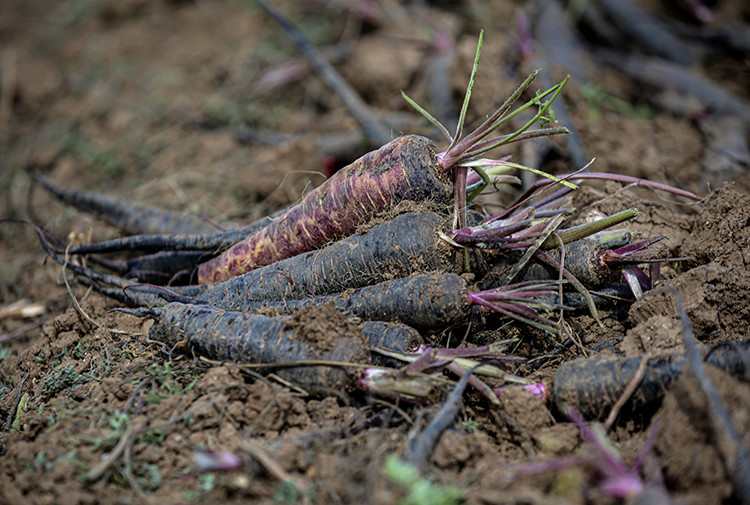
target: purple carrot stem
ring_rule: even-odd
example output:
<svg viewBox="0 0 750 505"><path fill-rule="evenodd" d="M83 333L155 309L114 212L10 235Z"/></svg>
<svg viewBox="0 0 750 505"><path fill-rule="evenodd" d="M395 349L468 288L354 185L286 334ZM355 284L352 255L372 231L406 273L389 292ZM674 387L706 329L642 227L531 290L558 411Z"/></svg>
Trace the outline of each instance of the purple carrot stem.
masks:
<svg viewBox="0 0 750 505"><path fill-rule="evenodd" d="M628 184L635 184L640 186L644 186L663 191L697 201L702 201L705 199L690 192L671 186L635 177L617 174L593 172L587 173L577 173L558 176L559 178L570 181L587 180L603 180L620 182ZM521 202L540 188L556 182L548 179L543 179L536 182L517 199Z"/></svg>
<svg viewBox="0 0 750 505"><path fill-rule="evenodd" d="M405 372L421 372L428 366L434 362L436 350L430 347L425 347L417 350L416 353L421 354L417 359L407 365Z"/></svg>

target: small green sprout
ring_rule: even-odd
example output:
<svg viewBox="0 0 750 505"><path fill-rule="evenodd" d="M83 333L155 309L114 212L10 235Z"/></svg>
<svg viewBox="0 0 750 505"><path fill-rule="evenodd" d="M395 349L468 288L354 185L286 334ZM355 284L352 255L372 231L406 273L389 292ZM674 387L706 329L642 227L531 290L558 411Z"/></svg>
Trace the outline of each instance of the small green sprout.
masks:
<svg viewBox="0 0 750 505"><path fill-rule="evenodd" d="M405 489L408 493L396 503L399 505L457 505L463 502L463 492L458 488L438 485L420 476L419 472L410 464L395 456L389 456L384 463L384 474L389 481Z"/></svg>
<svg viewBox="0 0 750 505"><path fill-rule="evenodd" d="M467 420L462 423L462 427L466 432L471 433L472 433L479 429L480 425L477 421L470 417Z"/></svg>

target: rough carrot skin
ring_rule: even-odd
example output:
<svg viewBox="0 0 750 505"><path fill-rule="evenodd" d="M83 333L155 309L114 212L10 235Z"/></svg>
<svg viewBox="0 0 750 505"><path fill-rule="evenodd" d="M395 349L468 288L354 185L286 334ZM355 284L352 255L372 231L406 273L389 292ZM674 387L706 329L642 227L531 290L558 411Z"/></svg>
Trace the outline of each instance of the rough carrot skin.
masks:
<svg viewBox="0 0 750 505"><path fill-rule="evenodd" d="M156 320L149 332L150 337L172 346L186 345L188 353L192 352L210 359L243 363L262 363L267 364L284 363L307 360L327 360L352 363L368 363L370 355L367 344L360 332L344 331L334 325L330 330L342 332L331 341L334 347L323 349L306 338L290 325L291 317L272 317L227 311L204 306L170 303L165 306L134 312L138 316L150 316ZM334 388L345 388L349 382L349 374L344 368L327 366L298 366L280 368L277 373L301 385Z"/></svg>
<svg viewBox="0 0 750 505"><path fill-rule="evenodd" d="M274 217L273 215L261 219L249 225L235 229L207 234L197 232L191 233L168 233L151 235L145 234L125 236L98 243L87 244L70 248L69 254L91 254L130 250L151 251L200 251L206 254L217 254L271 223Z"/></svg>
<svg viewBox="0 0 750 505"><path fill-rule="evenodd" d="M635 375L642 361L642 356L626 357L605 356L592 358L582 358L564 363L555 374L553 395L557 407L561 410L573 407L587 419L604 419ZM671 355L652 358L648 360L644 376L625 408L629 412L643 412L650 408L657 408L660 401L671 385L678 380L687 366L687 358L685 353L676 353ZM706 349L706 362L736 376L744 376L750 367L750 341L721 343Z"/></svg>
<svg viewBox="0 0 750 505"><path fill-rule="evenodd" d="M399 352L415 352L424 342L419 332L413 328L407 325L395 322L371 321L364 321L362 327L362 331L363 335L370 345L380 347ZM374 355L372 359L377 359Z"/></svg>
<svg viewBox="0 0 750 505"><path fill-rule="evenodd" d="M317 250L292 257L215 284L181 288L180 293L195 297L206 304L227 299L271 299L296 298L340 292L419 272L432 271L456 271L458 253L446 242L439 238L438 233L446 224L445 218L433 212L403 213L389 221L376 225L365 233L353 235Z"/></svg>
<svg viewBox="0 0 750 505"><path fill-rule="evenodd" d="M599 261L601 253L605 252L607 248L590 239L580 239L565 245L564 268L585 286L592 289L602 287L616 281L620 270L613 270ZM560 278L558 270L540 262L532 262L525 270L523 274L523 280L548 280ZM559 248L547 253L559 264L561 260L561 254Z"/></svg>
<svg viewBox="0 0 750 505"><path fill-rule="evenodd" d="M369 321L397 321L422 330L440 330L467 323L472 305L469 295L469 286L463 278L455 274L422 274L403 278L398 278L353 290L324 296L293 299L263 300L249 300L243 297L213 298L209 303L200 296L195 299L195 303L208 303L212 306L228 310L247 311L261 311L271 309L287 312L300 308L331 303L341 312Z"/></svg>
<svg viewBox="0 0 750 505"><path fill-rule="evenodd" d="M419 332L410 326L399 322L385 321L362 321L362 334L371 346L381 347L398 352L413 352L424 342ZM92 285L102 294L127 305L143 307L150 306L158 306L165 302L157 294L150 292L137 291L133 289L126 292L122 289L111 288L92 283L83 278L83 284ZM174 302L169 305L197 305L187 298L182 302ZM240 311L245 315L249 311ZM152 315L147 309L148 315ZM157 309L155 314L159 315Z"/></svg>
<svg viewBox="0 0 750 505"><path fill-rule="evenodd" d="M234 246L220 256L200 265L197 278L202 285L242 274L256 268L321 247L327 243L352 234L358 226L403 200L419 201L429 199L448 204L452 196L452 186L446 175L442 173L436 159L437 149L432 142L424 137L410 135L397 138L379 149L365 155L337 173L268 226Z"/></svg>
<svg viewBox="0 0 750 505"><path fill-rule="evenodd" d="M149 283L159 285L168 284L184 284L188 282L197 264L212 256L204 251L191 251L163 251L126 260L111 260L95 256L89 258L90 263L104 267L123 276L127 279L137 279L141 283Z"/></svg>
<svg viewBox="0 0 750 505"><path fill-rule="evenodd" d="M233 299L238 306L244 300L277 299L292 299L336 293L422 272L461 272L463 255L438 235L446 225L446 218L434 212L424 211L401 214L366 231L332 243L320 249L295 256L218 283L164 288L139 284L69 263L66 267L79 275L82 282L90 282L102 293L131 305L141 306L173 301L219 306ZM479 250L471 250L472 272L480 274L487 268ZM52 258L64 265L64 260L51 251L41 236L40 241ZM471 215L472 219L480 220L479 214ZM104 286L112 286L120 289L110 290ZM181 252L167 251L160 254Z"/></svg>

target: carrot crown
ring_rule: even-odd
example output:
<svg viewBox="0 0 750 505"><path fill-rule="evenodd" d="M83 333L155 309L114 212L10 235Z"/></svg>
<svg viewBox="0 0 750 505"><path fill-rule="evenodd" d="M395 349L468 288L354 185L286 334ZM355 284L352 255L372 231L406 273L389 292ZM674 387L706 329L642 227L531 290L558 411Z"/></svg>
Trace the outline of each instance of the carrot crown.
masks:
<svg viewBox="0 0 750 505"><path fill-rule="evenodd" d="M477 166L467 164L478 156L503 145L530 138L570 132L564 127L529 129L536 121L541 120L543 124L553 122L555 118L546 116L551 104L556 99L569 77L547 90L536 94L536 96L511 112L512 106L529 87L539 71L533 71L505 102L477 128L462 139L464 124L478 65L483 39L483 30L479 36L474 64L461 110L456 133L452 136L440 122L408 96L402 92L404 99L434 125L450 143L449 147L438 155L438 161L446 172L460 166ZM497 129L508 123L526 110L537 106L537 111L531 119L512 133L489 138Z"/></svg>
<svg viewBox="0 0 750 505"><path fill-rule="evenodd" d="M477 128L462 139L464 123L477 70L483 39L483 30L479 37L474 64L461 110L455 135L451 135L441 123L402 91L404 99L431 122L450 142L449 148L437 155L437 163L442 166L444 172L451 172L454 186L454 217L453 228L466 226L466 202L476 197L491 182L491 174L504 174L508 169L517 168L533 172L572 188L577 188L574 184L532 168L506 162L476 158L484 153L506 144L531 138L570 132L564 127L530 129L539 119L544 124L554 122L554 115L546 116L551 105L567 82L568 77L546 91L538 92L534 98L512 111L513 105L528 88L539 71L534 71L526 79L502 105ZM512 133L491 137L492 133L515 118L528 109L534 107L538 108L532 118ZM482 182L467 196L467 177L470 168L482 178Z"/></svg>

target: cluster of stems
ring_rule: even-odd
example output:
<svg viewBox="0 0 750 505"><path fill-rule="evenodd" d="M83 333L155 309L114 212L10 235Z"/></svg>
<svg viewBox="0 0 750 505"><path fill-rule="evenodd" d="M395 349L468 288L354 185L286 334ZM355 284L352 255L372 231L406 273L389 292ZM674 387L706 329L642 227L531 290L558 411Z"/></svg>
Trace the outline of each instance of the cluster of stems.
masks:
<svg viewBox="0 0 750 505"><path fill-rule="evenodd" d="M565 185L575 187L572 184L531 168L503 161L479 158L482 154L513 142L569 132L567 128L554 126L530 129L538 121L548 123L553 121L546 116L552 103L557 97L566 83L568 78L545 91L537 93L533 98L513 111L512 107L530 86L537 74L538 70L529 75L524 81L502 105L477 128L462 138L464 125L476 74L483 40L483 32L480 32L474 63L461 110L455 135L451 135L443 125L427 111L406 95L402 93L405 100L431 122L449 142L448 148L437 155L437 160L445 172L452 174L454 187L454 228L466 226L466 202L477 196L491 181L513 180L505 178L509 168L519 168L541 174ZM497 136L491 135L499 128L508 124L526 111L536 107L536 112L524 124L511 133ZM470 169L473 173L471 183L471 193L467 195L468 176ZM475 181L476 177L481 178L481 182Z"/></svg>
<svg viewBox="0 0 750 505"><path fill-rule="evenodd" d="M410 402L419 402L431 398L446 385L447 379L441 373L446 369L458 377L463 377L466 372L470 370L474 372L468 379L469 383L494 405L500 404L497 395L498 390L490 387L477 376L493 377L507 383L533 386L533 382L502 370L496 363L516 361L516 358L503 353L514 340L497 341L487 346L472 348L448 349L428 347L422 347L411 353L402 353L380 348L373 349L380 354L403 361L406 365L398 370L374 367L366 368L359 381L360 386L367 391L396 400Z"/></svg>

